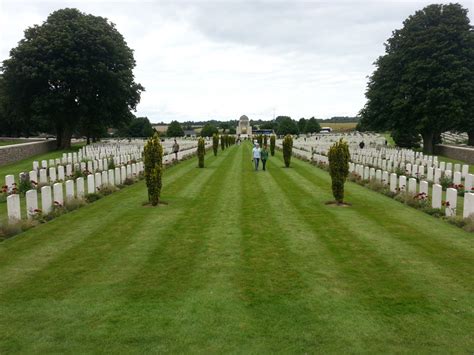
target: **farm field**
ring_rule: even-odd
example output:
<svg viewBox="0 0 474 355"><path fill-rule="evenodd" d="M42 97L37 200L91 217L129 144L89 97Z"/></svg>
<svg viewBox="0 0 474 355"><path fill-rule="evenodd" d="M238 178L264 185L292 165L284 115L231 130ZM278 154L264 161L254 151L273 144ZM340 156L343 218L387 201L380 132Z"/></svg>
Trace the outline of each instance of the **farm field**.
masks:
<svg viewBox="0 0 474 355"><path fill-rule="evenodd" d="M400 352L421 353L436 352L465 353L474 350L474 299L474 240L471 234L358 185L347 182L347 200L354 205L346 208L327 206L325 202L332 199L329 174L293 157L291 169L284 168L280 151L269 160L268 172L252 171L250 143L220 151L217 157L206 154L206 168L198 170L195 157L165 170L162 198L169 204L157 208L143 207L147 192L142 181L87 206L0 243L0 333L0 353L129 352L234 352L252 353L273 352Z"/></svg>

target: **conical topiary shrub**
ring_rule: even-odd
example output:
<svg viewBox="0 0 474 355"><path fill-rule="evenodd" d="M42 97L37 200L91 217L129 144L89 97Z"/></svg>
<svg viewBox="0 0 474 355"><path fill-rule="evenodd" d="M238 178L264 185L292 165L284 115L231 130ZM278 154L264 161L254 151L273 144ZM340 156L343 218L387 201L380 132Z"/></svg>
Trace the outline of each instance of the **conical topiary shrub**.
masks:
<svg viewBox="0 0 474 355"><path fill-rule="evenodd" d="M217 155L219 144L219 137L217 133L214 133L213 136L213 150L214 156L218 156Z"/></svg>
<svg viewBox="0 0 474 355"><path fill-rule="evenodd" d="M204 168L204 164L205 146L205 141L203 137L200 137L198 141L197 156L198 154L198 167L200 168Z"/></svg>
<svg viewBox="0 0 474 355"><path fill-rule="evenodd" d="M290 165L292 153L293 140L291 134L290 136L289 134L285 136L283 140L283 154L285 166L288 168Z"/></svg>
<svg viewBox="0 0 474 355"><path fill-rule="evenodd" d="M344 184L347 177L349 173L349 164L350 156L348 144L341 139L330 147L328 154L329 166L329 171L331 176L332 182L332 189L333 195L335 199L338 204L343 204L344 200Z"/></svg>
<svg viewBox="0 0 474 355"><path fill-rule="evenodd" d="M275 135L272 135L270 138L270 152L273 157L275 153L275 149L276 139Z"/></svg>
<svg viewBox="0 0 474 355"><path fill-rule="evenodd" d="M149 139L144 147L144 173L148 194L148 198L151 205L154 206L158 205L162 186L162 172L163 168L162 164L163 150L158 134L156 134Z"/></svg>

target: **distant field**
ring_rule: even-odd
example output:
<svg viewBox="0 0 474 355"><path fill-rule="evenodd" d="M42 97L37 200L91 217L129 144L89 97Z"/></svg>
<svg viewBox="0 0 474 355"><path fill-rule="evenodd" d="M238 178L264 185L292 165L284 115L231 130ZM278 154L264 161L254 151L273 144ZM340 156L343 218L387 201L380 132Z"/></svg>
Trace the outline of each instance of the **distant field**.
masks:
<svg viewBox="0 0 474 355"><path fill-rule="evenodd" d="M321 127L330 127L332 128L334 132L344 132L356 130L355 129L357 122L352 122L342 123L320 122Z"/></svg>

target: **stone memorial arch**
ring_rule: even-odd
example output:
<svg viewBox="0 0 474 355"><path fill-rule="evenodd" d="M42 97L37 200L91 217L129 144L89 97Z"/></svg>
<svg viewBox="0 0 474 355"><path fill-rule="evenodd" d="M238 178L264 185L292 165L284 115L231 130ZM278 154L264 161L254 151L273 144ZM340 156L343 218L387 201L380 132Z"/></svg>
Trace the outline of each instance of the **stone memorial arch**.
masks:
<svg viewBox="0 0 474 355"><path fill-rule="evenodd" d="M238 135L245 136L251 136L252 134L252 128L250 124L249 118L245 115L244 115L240 117L238 125L236 132Z"/></svg>

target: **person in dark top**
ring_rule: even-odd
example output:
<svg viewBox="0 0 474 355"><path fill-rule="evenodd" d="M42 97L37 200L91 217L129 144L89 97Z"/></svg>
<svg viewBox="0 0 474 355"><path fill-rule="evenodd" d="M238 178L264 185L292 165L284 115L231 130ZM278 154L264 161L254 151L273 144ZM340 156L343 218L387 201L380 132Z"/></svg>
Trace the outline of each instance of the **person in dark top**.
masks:
<svg viewBox="0 0 474 355"><path fill-rule="evenodd" d="M266 143L263 148L262 148L260 153L261 157L263 171L267 170L266 169L266 163L268 159L269 155L268 147Z"/></svg>

